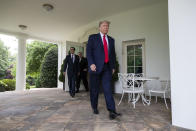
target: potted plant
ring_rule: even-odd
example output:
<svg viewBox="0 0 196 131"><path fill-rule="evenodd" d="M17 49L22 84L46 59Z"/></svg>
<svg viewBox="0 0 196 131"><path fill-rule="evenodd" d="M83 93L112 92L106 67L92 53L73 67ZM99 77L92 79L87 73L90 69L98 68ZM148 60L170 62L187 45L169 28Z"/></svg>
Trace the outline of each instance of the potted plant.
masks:
<svg viewBox="0 0 196 131"><path fill-rule="evenodd" d="M116 92L115 91L115 82L118 81L119 65L119 63L116 57L115 66L115 71L113 75L112 76L112 83L111 81L112 89L112 93Z"/></svg>
<svg viewBox="0 0 196 131"><path fill-rule="evenodd" d="M63 63L61 66L60 74L59 77L59 81L63 82L63 90L65 90L65 77L63 73L65 72L63 72L64 66L64 60Z"/></svg>

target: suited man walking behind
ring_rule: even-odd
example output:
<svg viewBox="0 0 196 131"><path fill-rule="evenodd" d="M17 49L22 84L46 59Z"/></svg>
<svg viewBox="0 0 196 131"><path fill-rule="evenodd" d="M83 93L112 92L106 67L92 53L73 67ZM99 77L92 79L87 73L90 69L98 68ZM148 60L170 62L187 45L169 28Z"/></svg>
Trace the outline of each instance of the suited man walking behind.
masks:
<svg viewBox="0 0 196 131"><path fill-rule="evenodd" d="M122 114L116 112L114 99L112 95L112 91L111 86L112 75L115 71L115 50L114 39L111 37L107 35L109 28L110 21L102 21L99 23L99 27L100 33L91 35L89 37L87 47L87 57L89 69L90 79L90 95L91 105L94 114L99 114L98 107L97 109L98 103L98 99L100 83L101 81L104 92L105 99L106 101L107 109L109 112L109 117L111 120L116 118L116 117L121 115Z"/></svg>
<svg viewBox="0 0 196 131"><path fill-rule="evenodd" d="M82 79L84 86L87 92L89 90L88 85L87 77L88 65L87 59L83 57L81 52L78 53L79 59L80 73L78 77L77 78L77 88L76 93L80 92L79 91L80 85L81 78Z"/></svg>
<svg viewBox="0 0 196 131"><path fill-rule="evenodd" d="M67 71L68 79L69 90L70 96L74 97L75 95L75 85L77 76L79 73L79 58L78 56L74 54L75 50L74 46L73 48L72 46L70 49L70 54L66 56L66 58L64 62L65 63L64 66L64 75L66 75L66 71Z"/></svg>

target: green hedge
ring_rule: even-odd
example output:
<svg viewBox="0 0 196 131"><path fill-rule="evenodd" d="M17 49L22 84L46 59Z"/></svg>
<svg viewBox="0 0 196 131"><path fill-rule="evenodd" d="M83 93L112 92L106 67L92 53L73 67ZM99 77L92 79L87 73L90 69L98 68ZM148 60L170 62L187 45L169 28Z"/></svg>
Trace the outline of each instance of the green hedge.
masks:
<svg viewBox="0 0 196 131"><path fill-rule="evenodd" d="M11 91L16 89L15 88L16 81L12 79L4 79L1 81L7 85L8 86L4 89L7 91Z"/></svg>
<svg viewBox="0 0 196 131"><path fill-rule="evenodd" d="M63 73L64 71L64 61L63 59L63 64L61 66L59 78L59 81L64 82L65 82L65 77Z"/></svg>
<svg viewBox="0 0 196 131"><path fill-rule="evenodd" d="M16 80L12 79L4 79L0 81L8 86L5 86L5 91L10 91L15 90L16 82ZM30 86L27 82L26 85L26 89L30 89Z"/></svg>
<svg viewBox="0 0 196 131"><path fill-rule="evenodd" d="M26 83L28 83L30 85L35 85L36 78L33 77L29 75L26 77Z"/></svg>
<svg viewBox="0 0 196 131"><path fill-rule="evenodd" d="M30 89L30 84L26 83L26 89Z"/></svg>
<svg viewBox="0 0 196 131"><path fill-rule="evenodd" d="M42 87L53 88L53 87L57 87L57 75L58 71L57 73L58 65L58 50L57 46L54 46L50 48L46 53L42 62L40 75L41 85Z"/></svg>
<svg viewBox="0 0 196 131"><path fill-rule="evenodd" d="M7 84L3 83L5 82L0 81L0 92L4 92L6 87L7 87Z"/></svg>
<svg viewBox="0 0 196 131"><path fill-rule="evenodd" d="M38 76L35 82L35 87L37 88L41 88L41 83L40 76Z"/></svg>

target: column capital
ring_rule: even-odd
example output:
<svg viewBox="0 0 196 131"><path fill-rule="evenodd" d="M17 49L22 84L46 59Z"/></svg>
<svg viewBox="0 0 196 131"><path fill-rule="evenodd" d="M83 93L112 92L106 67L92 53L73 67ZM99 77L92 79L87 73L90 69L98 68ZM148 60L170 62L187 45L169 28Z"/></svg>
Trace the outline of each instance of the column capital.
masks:
<svg viewBox="0 0 196 131"><path fill-rule="evenodd" d="M29 35L22 33L18 33L16 36L16 38L24 40L27 40L29 37Z"/></svg>

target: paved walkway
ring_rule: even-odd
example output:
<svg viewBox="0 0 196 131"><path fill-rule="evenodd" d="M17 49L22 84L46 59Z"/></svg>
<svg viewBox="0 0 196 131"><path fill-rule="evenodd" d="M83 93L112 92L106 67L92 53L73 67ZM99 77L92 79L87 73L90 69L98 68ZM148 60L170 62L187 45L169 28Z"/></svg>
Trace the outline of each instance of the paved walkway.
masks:
<svg viewBox="0 0 196 131"><path fill-rule="evenodd" d="M187 131L184 129L171 126L171 111L166 109L163 100L159 100L156 104L153 101L151 106L144 106L141 102L137 103L135 109L131 106L127 104L127 101L123 101L119 107L117 107L117 111L122 113L123 115L117 119L113 120L109 120L107 111L105 107L105 102L103 94L99 96L99 108L100 114L95 116L92 112L89 101L89 94L85 92L78 93L75 98L70 98L69 94L65 92L60 89L40 89L27 91L21 93L13 92L8 92L0 93L0 131L160 131ZM120 100L120 95L115 95L115 99L116 103Z"/></svg>

